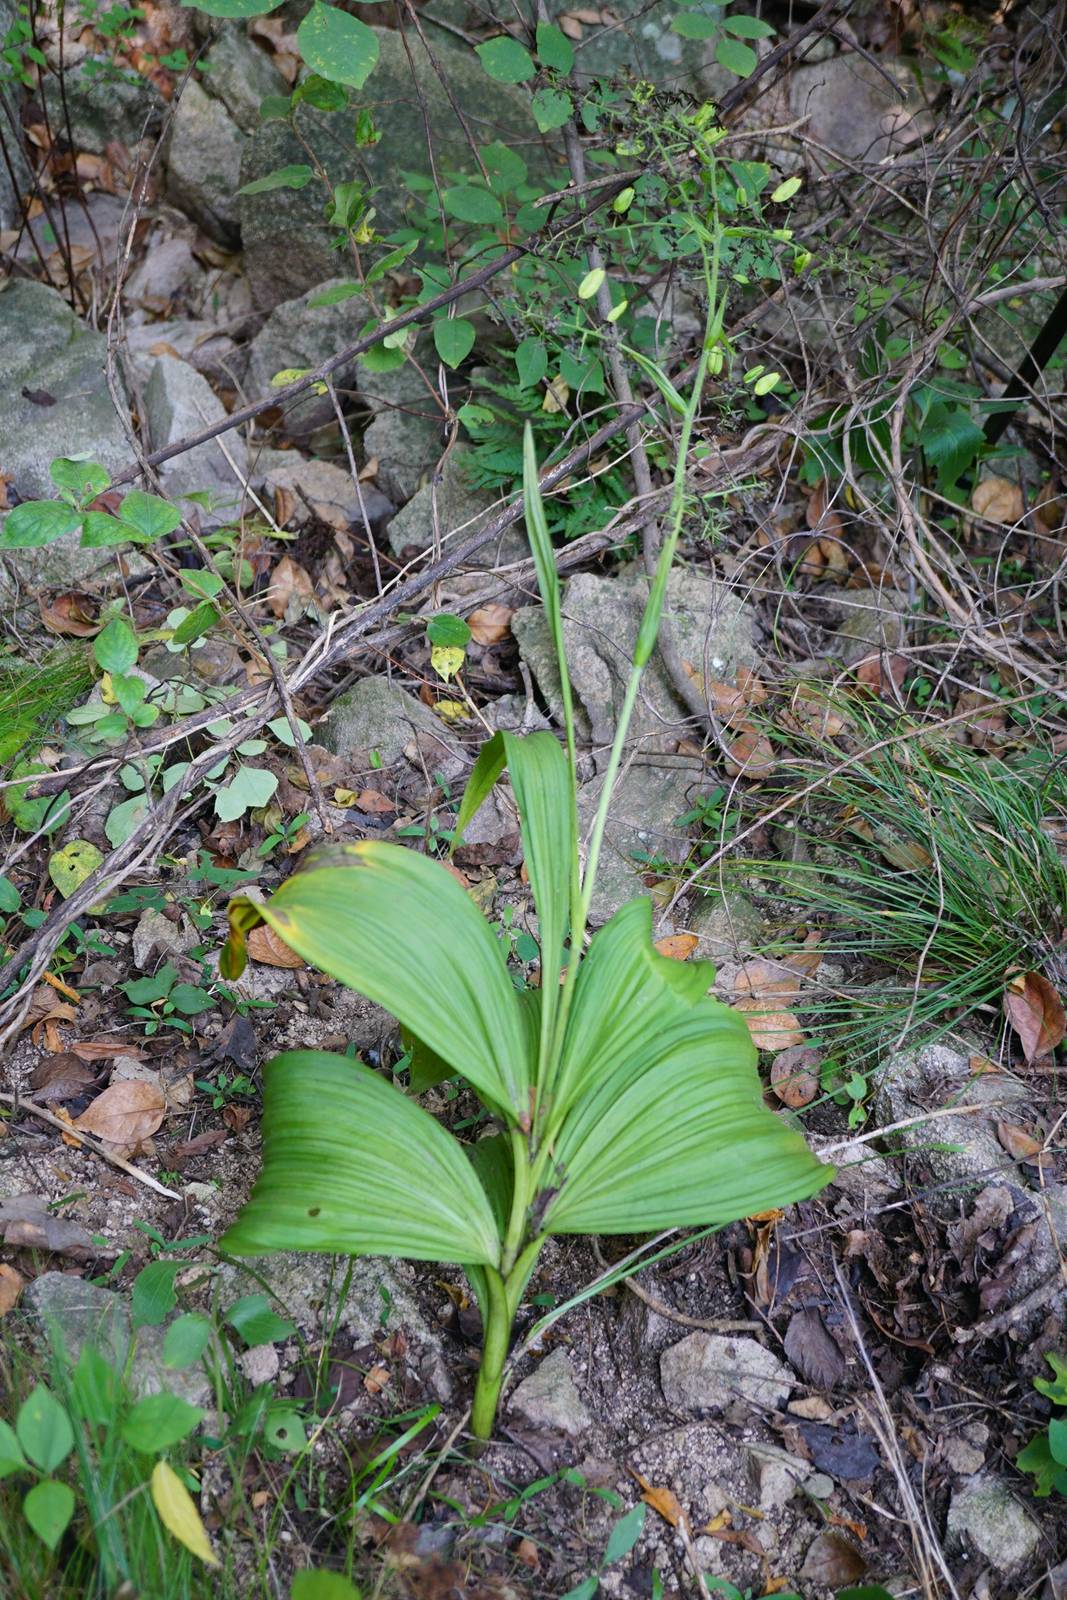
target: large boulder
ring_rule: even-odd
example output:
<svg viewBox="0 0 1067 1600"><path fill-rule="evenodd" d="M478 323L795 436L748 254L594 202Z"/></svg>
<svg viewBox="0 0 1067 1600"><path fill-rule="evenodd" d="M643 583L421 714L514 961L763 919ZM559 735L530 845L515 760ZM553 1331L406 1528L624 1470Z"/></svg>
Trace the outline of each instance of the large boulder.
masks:
<svg viewBox="0 0 1067 1600"><path fill-rule="evenodd" d="M245 24L238 22L221 22L217 38L203 62L201 82L207 93L222 103L237 126L247 134L258 126L261 101L269 96L287 94L288 86L269 55L248 36Z"/></svg>
<svg viewBox="0 0 1067 1600"><path fill-rule="evenodd" d="M222 419L226 412L204 377L186 362L169 355L158 356L144 391L145 421L153 449L161 449ZM208 523L223 521L238 508L243 492L241 482L246 472L246 449L240 433L234 429L220 441L211 439L161 465L160 477L165 493L172 498L207 491L214 499Z"/></svg>
<svg viewBox="0 0 1067 1600"><path fill-rule="evenodd" d="M376 228L384 235L401 225L413 198L402 176L407 171L429 172L424 115L438 171L470 171L475 168L467 136L442 85L418 43L413 41L419 79L416 92L403 42L394 30L377 29L381 56L360 97L381 136L377 144L356 149L353 140L351 111L323 114L302 106L296 111L300 129L333 183L357 179L373 192ZM337 230L325 221L323 188L315 181L298 190L280 189L239 198L247 270L260 306L271 307L338 273ZM490 80L473 51L435 42L434 46L453 93L479 143L502 139L531 161L544 159L525 90ZM308 163L308 152L286 122L269 120L251 135L243 157L241 181L245 185L287 165Z"/></svg>
<svg viewBox="0 0 1067 1600"><path fill-rule="evenodd" d="M220 99L212 99L194 80L184 87L174 118L168 148L168 197L177 207L200 224L205 232L222 244L234 248L240 241L239 189L243 145L246 139Z"/></svg>
<svg viewBox="0 0 1067 1600"><path fill-rule="evenodd" d="M111 398L104 375L106 342L102 335L87 327L54 289L32 281L15 279L0 287L0 390L4 398L4 420L0 435L0 467L19 500L53 497L56 492L49 471L53 458L85 452L112 473L126 465L131 455L126 433ZM27 586L74 582L100 566L107 552L81 550L76 533L39 549L18 552L19 572Z"/></svg>
<svg viewBox="0 0 1067 1600"><path fill-rule="evenodd" d="M129 147L160 131L166 106L159 89L149 78L127 71L118 71L106 57L88 57L75 67L66 69L61 87L59 77L49 74L43 78L42 91L53 130L63 139L70 137L76 150L102 154L111 141L116 140Z"/></svg>

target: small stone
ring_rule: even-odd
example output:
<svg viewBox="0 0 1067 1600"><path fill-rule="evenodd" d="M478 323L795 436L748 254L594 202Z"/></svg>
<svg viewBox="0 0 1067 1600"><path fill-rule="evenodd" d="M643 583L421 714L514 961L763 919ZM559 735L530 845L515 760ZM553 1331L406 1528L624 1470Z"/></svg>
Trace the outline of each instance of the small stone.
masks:
<svg viewBox="0 0 1067 1600"><path fill-rule="evenodd" d="M785 1506L795 1493L799 1484L807 1476L809 1464L776 1447L768 1445L755 1445L748 1448L749 1467L759 1491L759 1506L763 1511L778 1510Z"/></svg>
<svg viewBox="0 0 1067 1600"><path fill-rule="evenodd" d="M980 1471L985 1464L986 1452L959 1435L950 1435L944 1439L942 1457L946 1465L961 1476L971 1476Z"/></svg>
<svg viewBox="0 0 1067 1600"><path fill-rule="evenodd" d="M334 702L328 718L320 727L320 736L326 748L340 755L367 758L375 750L384 766L390 766L399 760L413 740L420 737L432 743L441 761L454 754L455 746L443 724L427 706L384 678L375 676L363 679Z"/></svg>
<svg viewBox="0 0 1067 1600"><path fill-rule="evenodd" d="M205 379L187 363L169 355L158 356L144 392L145 420L153 449L160 449L225 418L225 410ZM163 464L159 470L164 489L171 498L205 490L213 494L216 504L206 520L213 526L239 505L243 490L218 441L210 440ZM223 436L226 450L243 478L245 471L245 444L236 429Z"/></svg>
<svg viewBox="0 0 1067 1600"><path fill-rule="evenodd" d="M836 1487L833 1479L825 1473L814 1473L804 1479L802 1487L805 1493L815 1500L826 1501L834 1494Z"/></svg>
<svg viewBox="0 0 1067 1600"><path fill-rule="evenodd" d="M149 908L142 913L132 934L132 949L134 964L139 971L146 972L157 954L173 955L182 953L190 948L196 941L196 934L184 917L178 922L172 921L157 909Z"/></svg>
<svg viewBox="0 0 1067 1600"><path fill-rule="evenodd" d="M149 382L159 354L172 354L186 362L202 375L233 386L239 363L239 350L234 340L206 321L175 319L126 328L126 344L136 375L142 384Z"/></svg>
<svg viewBox="0 0 1067 1600"><path fill-rule="evenodd" d="M736 891L720 892L716 890L699 897L686 922L687 930L697 935L700 942L695 957L713 961L736 960L749 954L765 940L766 932L762 917L750 899Z"/></svg>
<svg viewBox="0 0 1067 1600"><path fill-rule="evenodd" d="M174 113L167 158L169 199L185 214L195 219L215 240L229 247L240 243L239 200L241 157L245 137L220 101L212 99L193 78L186 83Z"/></svg>
<svg viewBox="0 0 1067 1600"><path fill-rule="evenodd" d="M223 23L209 53L202 63L202 85L211 96L221 101L237 126L246 133L251 133L260 124L260 104L267 96L288 94L289 87L267 52L252 40L241 23Z"/></svg>
<svg viewBox="0 0 1067 1600"><path fill-rule="evenodd" d="M569 1358L563 1349L557 1348L544 1358L534 1372L517 1387L510 1399L509 1408L518 1412L534 1425L576 1437L589 1427L591 1419L580 1397Z"/></svg>
<svg viewBox="0 0 1067 1600"><path fill-rule="evenodd" d="M393 513L394 505L371 483L361 483L358 495L349 470L327 461L304 457L295 452L286 452L288 459L281 464L272 466L266 474L264 485L270 496L279 490L288 491L293 501L293 511L287 522L290 527L302 527L314 516L336 529L362 531L364 514L375 534Z"/></svg>
<svg viewBox="0 0 1067 1600"><path fill-rule="evenodd" d="M436 466L445 446L441 415L432 413L429 396L425 403L419 402L419 408L411 410L384 410L376 416L364 433L363 450L366 458L378 460L377 482L384 493L398 505L407 504Z"/></svg>
<svg viewBox="0 0 1067 1600"><path fill-rule="evenodd" d="M277 1348L271 1343L251 1347L243 1352L239 1359L240 1366L249 1383L256 1386L273 1382L279 1373L280 1360Z"/></svg>
<svg viewBox="0 0 1067 1600"><path fill-rule="evenodd" d="M777 1357L754 1339L714 1335L704 1332L694 1332L662 1353L660 1360L661 1380L665 1398L669 1406L678 1411L723 1410L739 1400L761 1411L774 1410L787 1400L794 1384L793 1374Z"/></svg>
<svg viewBox="0 0 1067 1600"><path fill-rule="evenodd" d="M500 504L498 499L486 491L471 487L463 467L470 458L469 449L458 447L448 455L438 483L424 483L388 525L388 537L391 550L400 557L409 546L422 551L433 546L435 519L445 554L479 532ZM468 565L480 567L494 567L524 559L528 554L528 543L517 527L512 527L473 556Z"/></svg>
<svg viewBox="0 0 1067 1600"><path fill-rule="evenodd" d="M1018 1568L1032 1556L1040 1541L1040 1529L1000 1478L989 1474L970 1480L954 1493L948 1510L947 1530L959 1543L971 1545L1002 1574Z"/></svg>

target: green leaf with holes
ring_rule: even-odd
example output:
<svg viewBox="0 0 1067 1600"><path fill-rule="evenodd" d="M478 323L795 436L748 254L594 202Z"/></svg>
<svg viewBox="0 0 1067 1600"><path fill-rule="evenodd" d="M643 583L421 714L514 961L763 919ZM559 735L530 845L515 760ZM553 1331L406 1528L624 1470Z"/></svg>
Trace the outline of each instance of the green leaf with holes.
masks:
<svg viewBox="0 0 1067 1600"><path fill-rule="evenodd" d="M379 59L379 44L377 36L371 27L336 7L316 1L297 31L297 41L304 61L323 78L358 89L363 86Z"/></svg>
<svg viewBox="0 0 1067 1600"><path fill-rule="evenodd" d="M501 82L515 84L527 81L535 75L537 69L529 52L517 41L506 34L487 41L475 47L484 69L491 78Z"/></svg>

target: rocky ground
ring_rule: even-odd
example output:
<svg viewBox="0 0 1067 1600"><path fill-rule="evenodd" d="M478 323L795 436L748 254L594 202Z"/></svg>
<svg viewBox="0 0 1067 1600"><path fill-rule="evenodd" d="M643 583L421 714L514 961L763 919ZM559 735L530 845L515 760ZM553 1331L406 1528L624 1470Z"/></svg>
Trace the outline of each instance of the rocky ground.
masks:
<svg viewBox="0 0 1067 1600"><path fill-rule="evenodd" d="M563 1596L594 1574L613 1596L693 1592L696 1569L756 1596L795 1589L811 1600L875 1580L897 1595L1006 1597L1067 1594L1064 1519L1013 1463L1051 1411L1031 1382L1064 1344L1062 1088L1051 1049L1035 1063L989 1006L933 1041L905 1031L864 1069L860 1116L817 1082L801 1113L814 1147L840 1170L819 1199L679 1246L641 1274L580 1297L639 1241L556 1240L544 1253L519 1320L520 1348L495 1443L474 1458L456 1433L477 1364L478 1320L458 1271L358 1260L343 1300L337 1263L290 1255L255 1264L297 1331L239 1356L246 1381L299 1403L311 1361L336 1389L332 1427L317 1446L327 1476L380 1447L396 1414L440 1406L391 1502L359 1513L360 1562L421 1597L455 1592ZM523 536L513 522L418 600L418 611L296 685L310 771L277 739L256 756L276 780L273 803L222 821L203 801L174 816L139 861L119 861L112 907L80 917L82 934L5 1035L7 1085L51 1113L0 1124L0 1228L21 1289L19 1329L56 1316L74 1347L90 1333L128 1339L128 1286L144 1262L192 1238L175 1281L182 1306L220 1306L244 1281L211 1245L240 1208L258 1168L259 1069L283 1047L346 1049L388 1072L403 1058L396 1023L382 1010L268 948L228 990L217 985L227 891L246 873L268 892L316 838L392 837L435 850L486 732L561 726L560 679ZM237 192L309 152L259 108L294 82L296 7L246 24L147 7L116 74L92 72L108 43L89 26L68 42L64 96L4 89L26 137L0 176L1 509L52 493L51 460L86 453L113 475L269 394L277 373L315 369L358 336L373 307L360 296L314 305L346 272L312 187ZM754 853L788 854L789 828L762 826L777 758L750 717L763 702L796 709L797 685L858 680L904 715L901 684L940 671L942 636L917 622L917 581L867 506L845 501L833 518L778 460L690 518L668 595L671 633L687 682L657 658L646 674L612 811L591 922L598 927L635 891L653 895L657 936L716 963L721 998L780 1004L762 1062L810 1043L796 1016L886 977L742 872L722 875L715 794L756 832ZM197 534L238 527L226 550L252 574L246 598L292 668L327 643L399 576L493 524L508 497L472 482L473 444L456 440L455 408L478 385L477 369L445 374L424 332L399 371L340 365L332 385L159 463L161 493L199 496ZM879 7L863 7L854 33L822 38L742 114L742 131L806 123L785 171L830 150L850 175L878 174L939 133L934 111L894 51ZM458 0L430 0L418 14L448 72L412 71L390 6L371 6L382 50L373 99L380 141L360 151L383 233L404 223L416 115L442 168L467 157L452 105L477 106L481 128L506 136L524 90L488 81L467 45L487 19ZM40 663L53 645L90 637L109 597L127 596L141 633L162 632L179 596L167 559L80 548L73 537L0 556L5 638L10 655ZM582 742L581 822L593 816L648 584L630 536L572 556L564 594L565 632ZM706 49L666 26L666 7L620 5L609 15L574 11L589 75L640 70L666 95L721 95L725 79ZM537 955L514 806L505 792L480 811L454 863L529 981ZM238 624L176 654L159 635L137 663L148 680L199 695L195 734L170 724L185 760L203 750L205 707L260 692L271 676L261 644ZM105 1140L115 1165L65 1131L109 1086L144 1084L162 1109L144 1137ZM166 968L211 999L181 1030L143 1021L123 987ZM9 816L5 834L24 908L54 910L53 837L29 847ZM460 701L432 670L424 620L440 610L471 620ZM73 835L109 855L119 777L80 787ZM800 348L830 366L844 321L825 301L807 306ZM332 1529L294 1512L284 1559L335 1557ZM312 155L338 182L348 110L321 118ZM625 1559L604 1560L612 1525L644 1493L649 1514ZM75 732L56 724L39 757L55 776L86 761ZM148 1391L161 1380L156 1329L140 1330L135 1374ZM202 71L137 67L135 52L198 51ZM531 138L527 157L562 187L568 178L559 148ZM427 1102L454 1124L474 1108L446 1085ZM708 448L740 448L745 429L706 418ZM206 1476L201 1507L214 1527L229 1487ZM34 161L48 202L23 215ZM536 1321L575 1296L577 1305L531 1340ZM693 716L693 683L720 716ZM1041 638L1047 672L1058 674L1055 639ZM969 656L952 693L980 682ZM781 551L806 556L786 585ZM692 299L668 307L683 333ZM215 1403L198 1378L186 1398Z"/></svg>

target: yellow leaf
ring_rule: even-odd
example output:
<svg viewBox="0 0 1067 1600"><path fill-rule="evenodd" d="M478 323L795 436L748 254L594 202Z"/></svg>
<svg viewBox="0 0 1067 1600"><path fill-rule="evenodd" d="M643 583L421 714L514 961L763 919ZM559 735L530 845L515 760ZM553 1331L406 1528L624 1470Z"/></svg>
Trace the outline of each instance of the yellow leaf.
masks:
<svg viewBox="0 0 1067 1600"><path fill-rule="evenodd" d="M431 664L436 673L447 683L462 667L464 659L464 652L462 648L436 645L431 648Z"/></svg>
<svg viewBox="0 0 1067 1600"><path fill-rule="evenodd" d="M542 411L552 414L564 411L570 396L570 388L560 374L549 381L542 403Z"/></svg>
<svg viewBox="0 0 1067 1600"><path fill-rule="evenodd" d="M188 1550L207 1565L218 1566L219 1562L211 1547L206 1531L194 1502L178 1476L166 1462L161 1460L154 1467L151 1478L151 1495L160 1518L167 1530Z"/></svg>
<svg viewBox="0 0 1067 1600"><path fill-rule="evenodd" d="M469 714L466 706L463 702L455 700L438 700L433 708L436 713L445 719L451 721L466 718Z"/></svg>

